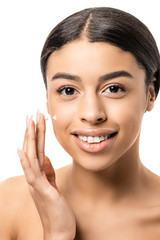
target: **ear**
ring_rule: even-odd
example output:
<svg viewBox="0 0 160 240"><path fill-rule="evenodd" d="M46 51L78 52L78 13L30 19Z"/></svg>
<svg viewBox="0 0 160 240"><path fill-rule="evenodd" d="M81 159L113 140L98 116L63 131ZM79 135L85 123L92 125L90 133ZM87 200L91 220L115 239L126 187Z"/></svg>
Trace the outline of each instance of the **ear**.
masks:
<svg viewBox="0 0 160 240"><path fill-rule="evenodd" d="M155 90L154 83L156 80L155 78L152 83L149 85L148 89L147 104L146 111L151 111L153 109L155 100L156 98Z"/></svg>

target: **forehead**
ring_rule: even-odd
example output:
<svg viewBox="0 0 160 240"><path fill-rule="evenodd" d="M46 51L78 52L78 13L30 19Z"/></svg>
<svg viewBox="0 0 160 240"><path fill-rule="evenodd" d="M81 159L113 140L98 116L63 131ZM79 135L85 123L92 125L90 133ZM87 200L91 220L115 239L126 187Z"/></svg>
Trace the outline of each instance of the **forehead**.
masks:
<svg viewBox="0 0 160 240"><path fill-rule="evenodd" d="M126 52L117 47L110 44L111 43L97 42L91 43L85 40L77 40L67 44L61 49L52 53L48 59L47 72L47 78L51 78L56 72L70 72L74 74L80 75L84 75L88 74L96 76L108 72L112 72L120 70L124 70L129 71L132 75L136 75L137 72L140 71L144 74L144 70L139 67L137 62L134 56L130 52Z"/></svg>

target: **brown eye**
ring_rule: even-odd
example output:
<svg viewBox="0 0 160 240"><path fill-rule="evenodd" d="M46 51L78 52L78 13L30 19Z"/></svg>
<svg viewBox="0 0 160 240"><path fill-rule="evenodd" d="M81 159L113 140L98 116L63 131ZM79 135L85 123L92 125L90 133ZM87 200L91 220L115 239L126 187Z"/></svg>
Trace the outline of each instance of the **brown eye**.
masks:
<svg viewBox="0 0 160 240"><path fill-rule="evenodd" d="M112 85L108 87L107 87L105 91L106 93L110 93L110 94L114 93L123 92L125 91L124 87L123 87L119 85Z"/></svg>
<svg viewBox="0 0 160 240"><path fill-rule="evenodd" d="M62 87L64 88L59 88L61 89L57 90L59 94L60 93L62 95L73 95L77 92L74 88L70 87Z"/></svg>

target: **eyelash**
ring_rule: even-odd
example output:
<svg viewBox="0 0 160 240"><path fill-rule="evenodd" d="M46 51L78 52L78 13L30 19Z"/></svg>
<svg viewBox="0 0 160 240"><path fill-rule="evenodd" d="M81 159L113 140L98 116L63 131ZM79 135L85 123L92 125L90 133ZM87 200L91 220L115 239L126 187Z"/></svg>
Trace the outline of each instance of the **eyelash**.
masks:
<svg viewBox="0 0 160 240"><path fill-rule="evenodd" d="M74 94L69 94L67 95L68 94L63 94L63 90L64 91L68 89L72 89L73 91L77 91L74 87L70 86L64 86L60 88L56 91L61 95L67 96L71 96Z"/></svg>
<svg viewBox="0 0 160 240"><path fill-rule="evenodd" d="M119 85L119 84L113 84L113 85L111 85L106 88L104 92L106 92L107 89L110 89L111 90L112 87L112 90L119 90L115 92L110 92L109 94L112 94L113 93L113 94L116 94L117 93L118 94L119 92L125 92L126 91L125 88L122 85ZM119 91L120 90L120 91Z"/></svg>
<svg viewBox="0 0 160 240"><path fill-rule="evenodd" d="M75 91L77 92L77 91L74 87L70 86L64 86L60 88L56 91L61 95L66 96L73 96ZM108 89L112 90L111 89L115 91L116 89L116 92L111 92L108 94L118 94L119 92L123 92L127 91L125 89L122 85L116 84L112 84L114 85L111 85L104 89L106 90L102 91L105 93L107 89ZM63 91L66 91L68 89L72 90L71 93L72 94L63 94Z"/></svg>

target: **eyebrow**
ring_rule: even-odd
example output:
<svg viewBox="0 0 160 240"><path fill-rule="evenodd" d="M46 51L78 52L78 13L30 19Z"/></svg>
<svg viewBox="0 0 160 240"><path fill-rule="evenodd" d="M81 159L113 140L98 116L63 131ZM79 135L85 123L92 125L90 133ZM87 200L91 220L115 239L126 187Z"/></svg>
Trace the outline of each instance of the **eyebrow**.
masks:
<svg viewBox="0 0 160 240"><path fill-rule="evenodd" d="M113 79L119 77L126 77L133 78L133 77L129 72L122 70L123 71L118 71L109 73L104 75L100 77L99 78L98 80L99 82Z"/></svg>
<svg viewBox="0 0 160 240"><path fill-rule="evenodd" d="M113 79L119 77L126 77L133 78L133 77L129 72L122 70L123 71L118 71L105 74L106 75L101 76L98 78L98 82L101 82ZM76 75L72 75L67 73L62 72L58 72L60 73L57 73L53 76L51 80L62 79L67 79L77 81L81 81L81 78L80 77Z"/></svg>

